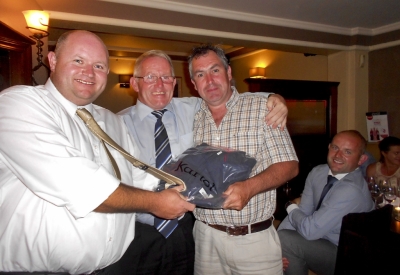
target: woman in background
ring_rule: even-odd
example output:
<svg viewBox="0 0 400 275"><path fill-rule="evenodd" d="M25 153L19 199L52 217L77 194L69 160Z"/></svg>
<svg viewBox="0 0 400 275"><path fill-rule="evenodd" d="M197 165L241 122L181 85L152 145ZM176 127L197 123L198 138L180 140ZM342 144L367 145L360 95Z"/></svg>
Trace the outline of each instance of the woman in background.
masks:
<svg viewBox="0 0 400 275"><path fill-rule="evenodd" d="M387 182L400 184L400 139L392 136L388 136L382 140L379 144L380 154L381 156L379 162L371 163L367 168L367 177L373 177L376 183L379 183L386 179Z"/></svg>

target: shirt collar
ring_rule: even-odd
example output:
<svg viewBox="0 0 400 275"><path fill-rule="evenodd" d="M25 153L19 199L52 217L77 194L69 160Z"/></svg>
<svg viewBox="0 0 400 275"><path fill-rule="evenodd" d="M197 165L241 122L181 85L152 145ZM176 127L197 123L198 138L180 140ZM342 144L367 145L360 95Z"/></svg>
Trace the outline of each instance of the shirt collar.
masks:
<svg viewBox="0 0 400 275"><path fill-rule="evenodd" d="M93 109L94 111L93 105L91 102L90 104L83 106L78 106L75 104L66 99L57 89L52 82L50 78L49 78L45 84L45 89L54 97L57 102L61 104L71 117L74 117L78 108L86 108L89 112L93 114Z"/></svg>
<svg viewBox="0 0 400 275"><path fill-rule="evenodd" d="M137 100L136 107L136 112L139 117L140 121L143 121L147 116L151 115L151 117L154 117L151 113L155 110L151 108L150 107L143 103L139 100ZM163 109L167 109L169 111L173 114L175 112L171 111L173 110L173 108L170 102L168 105L163 108Z"/></svg>
<svg viewBox="0 0 400 275"><path fill-rule="evenodd" d="M331 170L329 169L328 175L332 175L333 176L339 180L340 180L346 176L346 175L350 173L342 173L334 175L333 174ZM357 167L354 171L358 169Z"/></svg>

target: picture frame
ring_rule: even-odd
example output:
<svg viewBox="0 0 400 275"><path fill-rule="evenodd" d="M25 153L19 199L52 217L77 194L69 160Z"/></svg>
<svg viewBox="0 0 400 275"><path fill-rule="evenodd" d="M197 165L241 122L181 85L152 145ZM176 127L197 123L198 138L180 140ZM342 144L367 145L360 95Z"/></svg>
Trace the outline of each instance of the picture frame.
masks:
<svg viewBox="0 0 400 275"><path fill-rule="evenodd" d="M381 111L383 112L367 112L366 115L367 128L368 142L378 142L385 138L389 136L388 117L388 115L386 111Z"/></svg>
<svg viewBox="0 0 400 275"><path fill-rule="evenodd" d="M182 77L177 77L175 78L176 80L176 84L174 88L173 97L182 97Z"/></svg>

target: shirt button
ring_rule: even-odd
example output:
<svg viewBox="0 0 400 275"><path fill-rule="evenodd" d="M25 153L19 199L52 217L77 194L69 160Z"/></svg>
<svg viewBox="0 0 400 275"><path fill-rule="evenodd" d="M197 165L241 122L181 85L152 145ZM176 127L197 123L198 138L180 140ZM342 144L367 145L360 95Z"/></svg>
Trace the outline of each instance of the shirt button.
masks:
<svg viewBox="0 0 400 275"><path fill-rule="evenodd" d="M219 137L215 137L217 138L215 139L219 141L221 139Z"/></svg>

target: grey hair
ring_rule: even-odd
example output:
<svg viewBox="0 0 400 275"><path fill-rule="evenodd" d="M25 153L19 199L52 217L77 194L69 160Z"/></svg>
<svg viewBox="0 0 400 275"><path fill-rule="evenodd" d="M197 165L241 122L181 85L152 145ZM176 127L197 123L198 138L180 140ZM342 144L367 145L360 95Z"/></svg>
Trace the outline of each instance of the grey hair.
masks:
<svg viewBox="0 0 400 275"><path fill-rule="evenodd" d="M165 59L169 63L171 71L172 76L175 76L174 70L171 58L163 51L159 50L152 50L148 51L139 56L136 61L134 67L134 71L133 75L136 76L141 73L141 71L140 73L142 63L147 59L153 57L159 57Z"/></svg>
<svg viewBox="0 0 400 275"><path fill-rule="evenodd" d="M206 55L209 51L211 51L215 52L223 64L225 70L228 70L229 64L229 62L227 58L223 49L216 45L208 44L204 44L193 48L190 56L188 57L189 67L190 78L193 79L193 75L192 66L193 59Z"/></svg>

